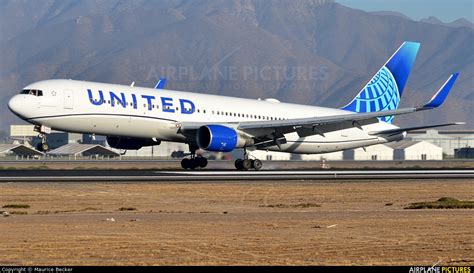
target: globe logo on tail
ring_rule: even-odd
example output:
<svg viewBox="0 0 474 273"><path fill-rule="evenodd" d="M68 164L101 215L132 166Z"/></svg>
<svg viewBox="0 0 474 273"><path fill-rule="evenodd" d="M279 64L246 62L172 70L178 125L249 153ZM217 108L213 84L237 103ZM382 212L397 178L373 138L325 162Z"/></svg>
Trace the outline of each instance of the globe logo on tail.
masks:
<svg viewBox="0 0 474 273"><path fill-rule="evenodd" d="M396 82L391 72L384 65L366 86L351 103L343 109L360 113L369 112L376 112L381 111L394 110L398 108L400 101L400 96ZM385 117L380 117L379 120L390 123L394 120L394 116L387 116Z"/></svg>

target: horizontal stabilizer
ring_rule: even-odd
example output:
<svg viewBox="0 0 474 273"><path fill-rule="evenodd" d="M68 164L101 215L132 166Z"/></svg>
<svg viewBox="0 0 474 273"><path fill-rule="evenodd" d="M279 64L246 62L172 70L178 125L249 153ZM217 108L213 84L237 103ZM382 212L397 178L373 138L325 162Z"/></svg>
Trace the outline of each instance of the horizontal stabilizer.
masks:
<svg viewBox="0 0 474 273"><path fill-rule="evenodd" d="M431 109L439 107L445 100L453 86L459 74L460 73L453 73L449 78L438 91L431 99L428 103L423 106L423 108L427 109Z"/></svg>
<svg viewBox="0 0 474 273"><path fill-rule="evenodd" d="M464 122L453 122L455 123L450 123L431 125L423 126L409 127L392 129L386 130L369 132L369 135L384 135L400 133L416 130L433 128L438 127L450 126L455 125L463 125L466 123Z"/></svg>

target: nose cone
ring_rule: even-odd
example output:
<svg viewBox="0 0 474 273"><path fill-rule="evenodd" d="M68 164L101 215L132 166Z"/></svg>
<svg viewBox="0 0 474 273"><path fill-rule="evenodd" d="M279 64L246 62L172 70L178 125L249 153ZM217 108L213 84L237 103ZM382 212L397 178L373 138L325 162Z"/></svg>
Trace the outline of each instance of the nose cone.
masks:
<svg viewBox="0 0 474 273"><path fill-rule="evenodd" d="M22 102L25 101L21 99L19 95L15 95L10 99L8 103L8 107L12 113L13 112L16 115L22 118L24 118L24 115L22 115Z"/></svg>

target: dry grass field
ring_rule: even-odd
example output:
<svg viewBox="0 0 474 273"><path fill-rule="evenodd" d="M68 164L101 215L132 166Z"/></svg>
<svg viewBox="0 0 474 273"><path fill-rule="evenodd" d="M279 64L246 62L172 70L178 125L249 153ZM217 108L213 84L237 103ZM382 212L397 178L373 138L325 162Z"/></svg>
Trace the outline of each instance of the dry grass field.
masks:
<svg viewBox="0 0 474 273"><path fill-rule="evenodd" d="M279 182L205 183L6 183L0 184L0 209L11 214L7 217L0 217L0 264L7 265L261 265L431 265L439 261L443 265L471 265L474 261L473 211L468 209L418 210L407 210L403 208L412 202L433 201L444 196L473 201L474 189L472 180L432 181L428 180L398 181L383 180L359 182L283 181ZM30 208L1 208L6 205L16 205L27 204Z"/></svg>

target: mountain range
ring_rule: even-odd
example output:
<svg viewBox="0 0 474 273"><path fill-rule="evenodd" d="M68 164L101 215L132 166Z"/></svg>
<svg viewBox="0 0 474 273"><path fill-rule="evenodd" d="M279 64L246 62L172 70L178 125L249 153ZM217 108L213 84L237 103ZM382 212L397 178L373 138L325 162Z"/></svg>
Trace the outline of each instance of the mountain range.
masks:
<svg viewBox="0 0 474 273"><path fill-rule="evenodd" d="M0 117L0 129L7 130L9 124L22 122L5 107L9 98L34 81L55 78L61 78L127 84L152 87L160 77L168 77L167 89L179 90L251 98L276 98L280 101L340 108L350 101L399 46L405 41L416 41L422 44L413 70L407 84L401 106L416 106L428 100L452 72L459 72L460 76L447 102L441 109L397 117L395 124L406 126L451 121L467 121L468 125L451 128L456 129L474 128L474 29L468 25L449 25L437 22L415 21L391 12L366 12L346 7L332 1L312 0L203 0L199 1L181 0L167 1L136 0L132 1L120 0L46 0L42 1L20 0L0 1L0 87Z"/></svg>

